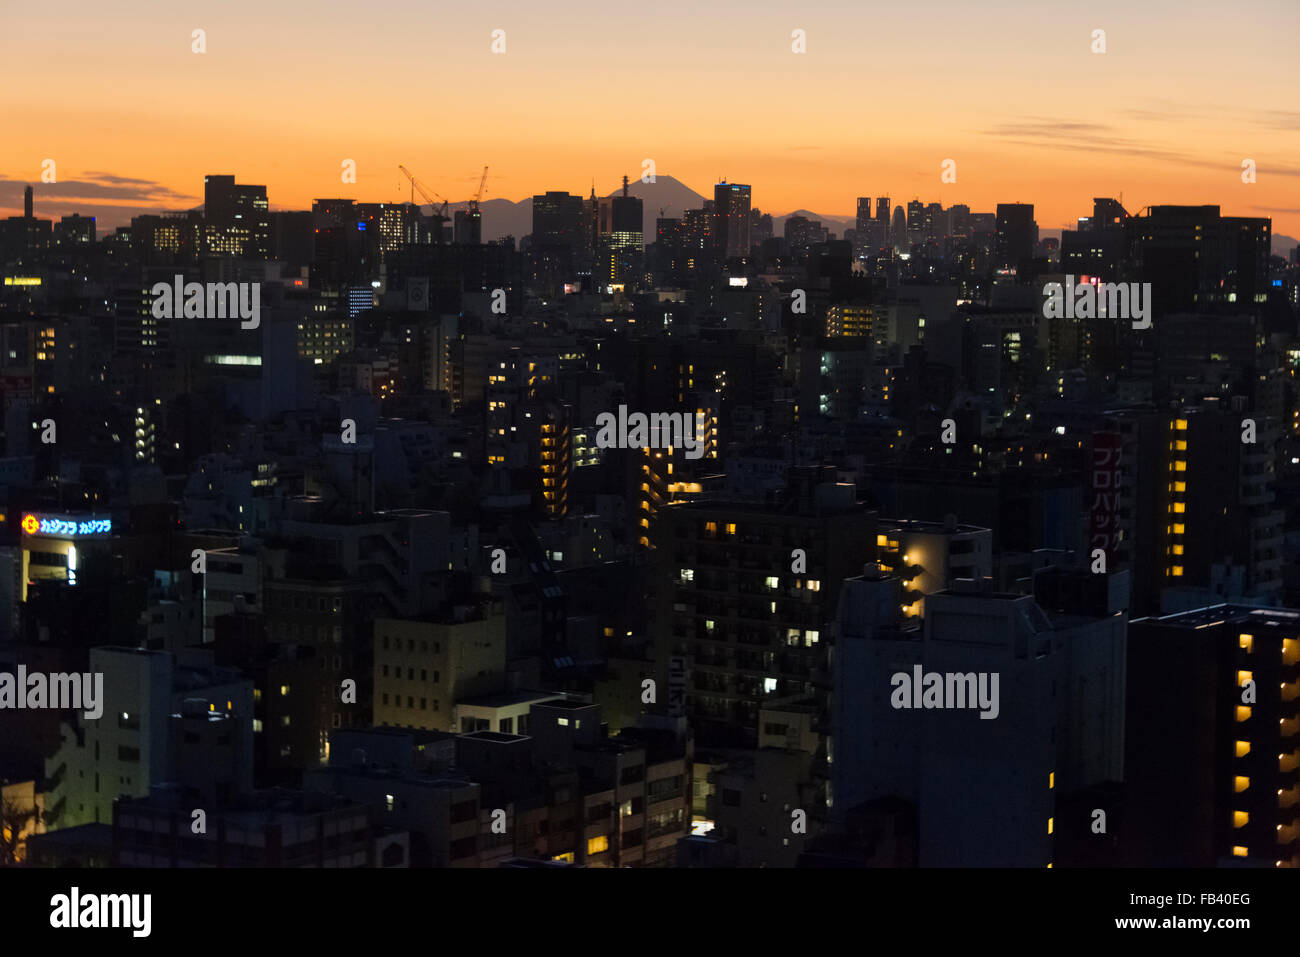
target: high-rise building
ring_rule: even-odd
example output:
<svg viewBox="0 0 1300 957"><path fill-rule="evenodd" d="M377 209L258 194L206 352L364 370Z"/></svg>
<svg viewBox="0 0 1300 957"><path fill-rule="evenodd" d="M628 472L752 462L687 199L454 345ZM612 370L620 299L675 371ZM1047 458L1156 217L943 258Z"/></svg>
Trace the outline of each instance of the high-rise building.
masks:
<svg viewBox="0 0 1300 957"><path fill-rule="evenodd" d="M859 235L865 235L868 231L869 224L872 220L872 216L871 201L870 197L859 197L857 200L857 209L856 214L855 227Z"/></svg>
<svg viewBox="0 0 1300 957"><path fill-rule="evenodd" d="M723 182L715 185L714 196L714 206L716 226L714 238L720 255L725 259L745 257L749 255L751 244L750 221L751 199L751 186Z"/></svg>
<svg viewBox="0 0 1300 957"><path fill-rule="evenodd" d="M1018 268L1021 262L1033 257L1037 242L1037 226L1034 220L1034 204L1013 203L1009 204L998 204L996 210L996 256L999 266L1006 268Z"/></svg>
<svg viewBox="0 0 1300 957"><path fill-rule="evenodd" d="M1300 747L1300 611L1219 604L1174 615L1136 620L1130 626L1128 645L1128 701L1125 717L1127 790L1121 842L1131 866L1210 867L1237 864L1271 867L1300 867L1300 829L1295 812L1300 803Z"/></svg>
<svg viewBox="0 0 1300 957"><path fill-rule="evenodd" d="M609 230L602 238L600 271L598 281L614 284L637 284L643 260L644 245L643 238L643 200L628 194L628 178L623 176L622 196L612 197L609 204Z"/></svg>
<svg viewBox="0 0 1300 957"><path fill-rule="evenodd" d="M893 219L890 231L890 239L895 252L905 252L909 249L908 234L908 223L907 214L902 206L894 207L892 215Z"/></svg>
<svg viewBox="0 0 1300 957"><path fill-rule="evenodd" d="M1279 435L1276 424L1262 418L1256 421L1255 443L1242 442L1242 415L1216 409L1190 409L1176 413L1122 412L1110 418L1109 429L1118 434L1119 492L1097 487L1107 482L1093 474L1093 528L1099 527L1099 507L1117 513L1115 555L1132 570L1134 589L1133 610L1142 616L1225 601L1276 602L1281 593L1283 512L1275 505L1274 447Z"/></svg>
<svg viewBox="0 0 1300 957"><path fill-rule="evenodd" d="M1152 283L1151 295L1153 314L1157 319L1165 313L1191 311L1211 304L1221 309L1255 310L1268 299L1268 263L1271 252L1271 220L1266 218L1222 217L1218 206L1152 206L1145 215L1127 219L1128 256L1137 274L1133 279Z"/></svg>
<svg viewBox="0 0 1300 957"><path fill-rule="evenodd" d="M533 279L555 293L564 283L575 279L580 251L584 248L583 224L584 220L583 199L579 196L559 191L550 191L533 197L532 214Z"/></svg>
<svg viewBox="0 0 1300 957"><path fill-rule="evenodd" d="M840 583L875 552L875 514L857 502L854 485L834 482L834 469L794 470L784 506L775 508L720 502L692 502L661 510L656 555L659 562L656 621L660 667L673 655L688 656L693 674L686 687L685 705L702 743L754 746L759 735L759 709L777 703L807 702L818 711L817 729L823 731L829 688L823 674Z"/></svg>
<svg viewBox="0 0 1300 957"><path fill-rule="evenodd" d="M270 259L270 219L266 188L260 185L236 184L234 175L206 175L204 211L205 231L204 253L208 255L260 259Z"/></svg>
<svg viewBox="0 0 1300 957"><path fill-rule="evenodd" d="M482 241L482 217L479 209L468 209L466 210L457 210L454 214L454 240L457 244L466 245L480 245Z"/></svg>

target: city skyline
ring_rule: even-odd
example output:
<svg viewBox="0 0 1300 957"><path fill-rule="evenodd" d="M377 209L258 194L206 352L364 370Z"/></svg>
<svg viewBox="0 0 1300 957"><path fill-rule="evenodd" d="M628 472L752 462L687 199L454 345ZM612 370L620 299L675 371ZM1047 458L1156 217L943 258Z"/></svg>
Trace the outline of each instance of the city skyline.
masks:
<svg viewBox="0 0 1300 957"><path fill-rule="evenodd" d="M147 19L86 9L71 17L42 8L15 10L3 55L19 74L41 77L39 97L27 97L16 84L0 94L5 113L24 136L0 146L0 214L21 210L21 184L34 183L47 216L124 202L132 213L198 206L202 174L223 168L267 187L277 209L305 209L318 196L397 202L408 196L400 162L449 198L469 199L485 163L493 167L486 197L519 200L556 187L586 194L594 173L602 196L625 174L638 178L644 158L702 194L721 177L755 184L754 205L781 215L801 209L850 218L858 195L916 196L991 210L996 202L1033 201L1044 229L1072 222L1081 200L1123 194L1126 206L1217 203L1237 215L1269 216L1279 234L1300 235L1300 166L1294 161L1300 112L1271 107L1287 77L1287 40L1300 26L1300 11L1282 1L1247 4L1254 17L1181 17L1105 4L1067 15L1021 3L995 20L944 2L931 12L750 8L745 15L656 7L656 16L580 3L557 21L515 3L438 15L399 3L377 18L372 7L329 6L329 23L313 24L321 9L292 4L255 13L239 2L213 15L149 11ZM613 37L608 66L627 83L587 83L592 37ZM57 76L44 70L50 45L18 42L25 35L50 37L63 55ZM345 158L357 163L356 184L341 183L339 169ZM58 163L58 183L40 183L44 159ZM205 29L206 53L191 53L192 30ZM1095 29L1106 30L1106 54L1090 52ZM956 160L956 183L940 181L943 160ZM806 31L806 54L792 53L793 30ZM505 30L505 53L491 53L492 30ZM1241 182L1244 159L1257 163L1257 182Z"/></svg>

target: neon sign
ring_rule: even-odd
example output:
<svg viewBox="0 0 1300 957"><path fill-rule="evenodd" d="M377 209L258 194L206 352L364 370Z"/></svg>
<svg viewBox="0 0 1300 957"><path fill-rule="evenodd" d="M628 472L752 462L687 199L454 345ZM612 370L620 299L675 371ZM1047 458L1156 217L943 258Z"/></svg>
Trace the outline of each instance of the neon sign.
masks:
<svg viewBox="0 0 1300 957"><path fill-rule="evenodd" d="M20 524L23 532L28 535L47 535L65 537L75 537L107 534L112 531L112 522L111 518L99 519L70 519L62 517L25 513Z"/></svg>

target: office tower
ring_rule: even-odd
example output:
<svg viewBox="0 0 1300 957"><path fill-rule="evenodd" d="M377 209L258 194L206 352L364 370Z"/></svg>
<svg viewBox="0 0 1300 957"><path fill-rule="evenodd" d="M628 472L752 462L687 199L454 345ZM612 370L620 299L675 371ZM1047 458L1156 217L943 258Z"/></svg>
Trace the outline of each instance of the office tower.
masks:
<svg viewBox="0 0 1300 957"><path fill-rule="evenodd" d="M584 214L582 197L561 191L550 191L533 197L532 214L532 247L534 280L554 293L562 288L563 284L574 280L580 252L584 245L583 228Z"/></svg>
<svg viewBox="0 0 1300 957"><path fill-rule="evenodd" d="M1021 262L1033 258L1037 240L1037 228L1034 218L1034 204L997 204L996 221L997 236L995 253L1000 267L1018 269Z"/></svg>
<svg viewBox="0 0 1300 957"><path fill-rule="evenodd" d="M854 256L860 258L868 254L873 254L880 244L881 229L877 220L872 214L872 205L870 197L859 197L857 202L856 229L856 237L854 245Z"/></svg>
<svg viewBox="0 0 1300 957"><path fill-rule="evenodd" d="M908 247L915 246L923 243L926 237L925 205L917 199L908 203L906 209L906 231Z"/></svg>
<svg viewBox="0 0 1300 957"><path fill-rule="evenodd" d="M845 581L838 616L835 655L832 820L839 826L866 801L906 802L915 808L919 866L1047 866L1054 863L1060 795L1118 779L1122 770L1125 618L1116 601L1124 589L1104 587L1096 608L1070 602L1056 620L1035 596L995 592L990 579L956 581L953 588L927 596L923 622L902 615L908 599L899 578L869 566L862 576ZM921 692L931 687L928 705Z"/></svg>
<svg viewBox="0 0 1300 957"><path fill-rule="evenodd" d="M909 250L907 214L901 205L893 209L893 220L890 232L890 238L895 252L905 252Z"/></svg>
<svg viewBox="0 0 1300 957"><path fill-rule="evenodd" d="M754 208L751 212L751 230L750 241L752 246L759 246L772 238L774 226L772 216Z"/></svg>
<svg viewBox="0 0 1300 957"><path fill-rule="evenodd" d="M461 245L480 245L482 241L482 219L481 212L477 209L467 209L454 212L454 225L453 229L454 241Z"/></svg>
<svg viewBox="0 0 1300 957"><path fill-rule="evenodd" d="M207 255L260 259L270 259L270 216L265 186L236 184L234 175L206 175L205 179L204 208L205 237L204 250Z"/></svg>
<svg viewBox="0 0 1300 957"><path fill-rule="evenodd" d="M697 273L704 267L715 247L713 233L716 227L713 201L707 201L702 209L686 210L683 216L683 229L685 233L687 266L691 273Z"/></svg>
<svg viewBox="0 0 1300 957"><path fill-rule="evenodd" d="M1126 228L1129 217L1117 200L1106 198L1094 198L1093 217L1079 219L1079 230L1062 230L1060 252L1060 271L1077 276L1097 276L1103 281L1117 281L1120 277L1121 265L1125 259L1127 243Z"/></svg>
<svg viewBox="0 0 1300 957"><path fill-rule="evenodd" d="M876 200L875 220L886 227L888 227L891 221L890 208L890 197L878 197Z"/></svg>
<svg viewBox="0 0 1300 957"><path fill-rule="evenodd" d="M1147 615L1234 600L1274 604L1282 590L1282 511L1275 505L1274 447L1278 437L1276 424L1259 418L1255 444L1242 442L1242 415L1223 410L1194 408L1175 413L1123 412L1110 417L1105 429L1119 437L1104 440L1119 451L1119 497L1096 486L1110 480L1093 476L1093 528L1111 524L1104 518L1111 510L1118 535L1112 546L1118 559L1131 569L1134 579L1134 612Z"/></svg>
<svg viewBox="0 0 1300 957"><path fill-rule="evenodd" d="M1300 827L1295 816L1300 797L1298 733L1300 729L1300 611L1219 604L1169 616L1136 620L1130 626L1128 646L1129 693L1126 714L1126 795L1121 842L1129 866L1212 867L1228 864L1267 867L1300 867Z"/></svg>
<svg viewBox="0 0 1300 957"><path fill-rule="evenodd" d="M64 215L58 223L53 226L53 240L56 247L72 247L92 245L96 242L96 217L86 217L79 214Z"/></svg>
<svg viewBox="0 0 1300 957"><path fill-rule="evenodd" d="M871 199L868 197L859 197L857 200L857 208L855 226L857 233L861 236L867 235L872 218L871 211Z"/></svg>
<svg viewBox="0 0 1300 957"><path fill-rule="evenodd" d="M608 229L602 237L600 272L598 281L602 283L623 284L639 284L639 274L643 259L643 201L628 194L628 178L623 176L622 196L611 197L608 205L609 215Z"/></svg>
<svg viewBox="0 0 1300 957"><path fill-rule="evenodd" d="M1268 266L1271 244L1271 219L1221 216L1219 206L1200 206L1152 206L1145 215L1127 219L1128 256L1136 273L1133 279L1152 283L1153 314L1157 319L1167 313L1202 309L1208 304L1220 309L1254 311L1268 299Z"/></svg>
<svg viewBox="0 0 1300 957"><path fill-rule="evenodd" d="M1123 231L1129 217L1118 200L1111 198L1094 198L1094 208L1091 223L1092 230L1099 232Z"/></svg>
<svg viewBox="0 0 1300 957"><path fill-rule="evenodd" d="M32 185L27 185L24 190L24 218L29 219L33 218L33 201L34 193Z"/></svg>
<svg viewBox="0 0 1300 957"><path fill-rule="evenodd" d="M926 206L924 216L925 233L927 241L933 244L939 244L949 234L948 219L941 203L931 203Z"/></svg>
<svg viewBox="0 0 1300 957"><path fill-rule="evenodd" d="M354 203L351 208L356 219L356 230L372 235L380 254L394 253L409 241L411 220L415 218L416 207L402 203Z"/></svg>
<svg viewBox="0 0 1300 957"><path fill-rule="evenodd" d="M656 223L655 264L654 272L656 285L673 286L684 282L688 271L686 267L686 236L682 221L675 218L657 218Z"/></svg>
<svg viewBox="0 0 1300 957"><path fill-rule="evenodd" d="M751 189L750 185L730 184L724 182L715 185L714 196L714 207L716 224L714 237L720 257L724 259L748 257L751 248L750 227Z"/></svg>
<svg viewBox="0 0 1300 957"><path fill-rule="evenodd" d="M949 209L950 234L954 240L961 242L969 241L972 237L973 228L970 207L964 204L956 204Z"/></svg>
<svg viewBox="0 0 1300 957"><path fill-rule="evenodd" d="M686 712L692 716L701 744L754 746L759 734L759 710L774 702L810 704L821 717L827 705L829 689L821 679L841 581L874 553L875 514L857 502L853 485L834 482L835 469L792 469L784 503L776 508L721 502L692 502L661 510L657 545L655 634L662 668L673 655L689 656L694 672L686 687ZM802 549L806 563L791 561L793 549ZM819 717L817 731L826 730Z"/></svg>
<svg viewBox="0 0 1300 957"><path fill-rule="evenodd" d="M826 241L827 231L821 222L816 220L811 220L803 216L795 215L787 218L784 225L784 236L792 254L801 257L806 256L814 246Z"/></svg>

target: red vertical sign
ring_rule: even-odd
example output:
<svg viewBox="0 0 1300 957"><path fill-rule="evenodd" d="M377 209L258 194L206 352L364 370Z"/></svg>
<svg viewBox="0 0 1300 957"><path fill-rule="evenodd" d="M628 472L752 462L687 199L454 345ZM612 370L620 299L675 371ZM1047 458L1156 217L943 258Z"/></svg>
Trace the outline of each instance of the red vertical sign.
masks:
<svg viewBox="0 0 1300 957"><path fill-rule="evenodd" d="M1114 432L1096 432L1093 437L1091 476L1090 486L1091 492L1090 552L1100 548L1106 552L1107 568L1111 567L1118 541L1118 534L1121 445L1121 435Z"/></svg>

